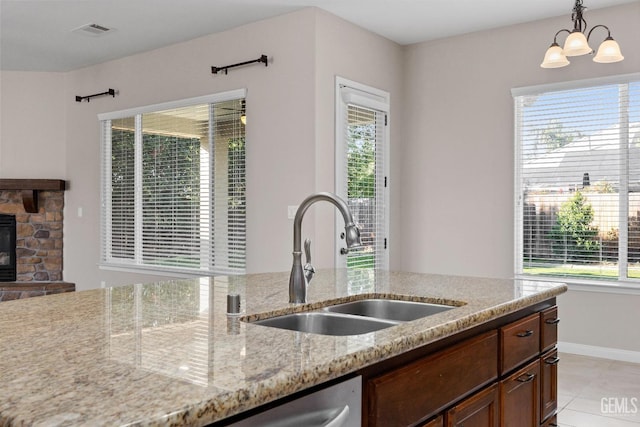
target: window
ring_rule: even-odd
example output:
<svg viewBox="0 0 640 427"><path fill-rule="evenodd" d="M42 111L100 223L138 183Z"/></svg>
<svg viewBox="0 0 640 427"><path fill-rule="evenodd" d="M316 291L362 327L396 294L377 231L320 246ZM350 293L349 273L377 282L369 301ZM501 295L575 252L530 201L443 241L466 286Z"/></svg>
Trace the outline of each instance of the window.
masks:
<svg viewBox="0 0 640 427"><path fill-rule="evenodd" d="M582 281L637 282L640 277L640 74L612 78L569 84L564 87L514 89L516 149L516 274L562 277Z"/></svg>
<svg viewBox="0 0 640 427"><path fill-rule="evenodd" d="M388 269L388 134L389 95L385 92L343 79L337 78L336 159L336 193L346 200L360 229L363 248L348 253L346 257L340 254L340 250L344 245L344 241L338 238L337 259L337 266L346 266L350 269L373 268ZM338 223L343 220L339 218Z"/></svg>
<svg viewBox="0 0 640 427"><path fill-rule="evenodd" d="M243 273L245 266L245 135L241 117L244 112L244 90L138 109L99 115L102 131L102 265L191 273Z"/></svg>

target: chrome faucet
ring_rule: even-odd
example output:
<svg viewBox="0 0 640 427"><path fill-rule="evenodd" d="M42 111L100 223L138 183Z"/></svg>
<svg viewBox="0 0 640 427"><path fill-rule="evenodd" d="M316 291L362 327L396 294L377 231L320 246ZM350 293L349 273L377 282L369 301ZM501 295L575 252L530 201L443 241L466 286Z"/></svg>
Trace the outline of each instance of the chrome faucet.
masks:
<svg viewBox="0 0 640 427"><path fill-rule="evenodd" d="M306 303L307 285L311 280L315 271L311 263L310 239L305 240L306 263L303 269L301 258L301 232L303 216L308 208L314 203L321 200L331 202L339 210L343 217L345 224L345 238L347 249L341 253L347 253L349 249L361 246L360 232L353 220L353 216L344 200L334 194L326 192L320 192L312 195L306 198L299 206L294 219L293 240L293 263L289 283L289 303Z"/></svg>

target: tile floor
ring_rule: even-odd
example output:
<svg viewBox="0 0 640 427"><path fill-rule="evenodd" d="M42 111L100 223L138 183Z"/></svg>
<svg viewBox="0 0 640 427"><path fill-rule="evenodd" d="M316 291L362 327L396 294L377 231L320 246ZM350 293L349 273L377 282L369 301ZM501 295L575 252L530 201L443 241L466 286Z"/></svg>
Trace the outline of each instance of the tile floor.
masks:
<svg viewBox="0 0 640 427"><path fill-rule="evenodd" d="M558 423L560 427L640 427L640 364L622 362L611 360L561 353L560 360L558 384L559 390L558 408L559 412Z"/></svg>

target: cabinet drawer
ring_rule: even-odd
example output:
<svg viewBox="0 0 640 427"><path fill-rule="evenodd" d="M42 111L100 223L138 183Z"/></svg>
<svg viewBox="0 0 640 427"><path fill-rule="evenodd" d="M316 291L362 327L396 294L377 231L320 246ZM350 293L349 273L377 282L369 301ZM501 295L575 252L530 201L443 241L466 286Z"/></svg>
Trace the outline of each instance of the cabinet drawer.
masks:
<svg viewBox="0 0 640 427"><path fill-rule="evenodd" d="M524 362L539 354L540 338L540 315L537 313L514 322L500 328L500 340L501 344L500 359L501 374L508 372Z"/></svg>
<svg viewBox="0 0 640 427"><path fill-rule="evenodd" d="M558 325L559 322L557 305L541 312L540 314L541 324L541 353L553 347L557 343Z"/></svg>
<svg viewBox="0 0 640 427"><path fill-rule="evenodd" d="M491 331L409 364L401 368L372 379L367 384L367 395L369 403L369 426L385 427L413 425L434 415L456 401L468 395L497 378L498 352L498 337L496 331Z"/></svg>

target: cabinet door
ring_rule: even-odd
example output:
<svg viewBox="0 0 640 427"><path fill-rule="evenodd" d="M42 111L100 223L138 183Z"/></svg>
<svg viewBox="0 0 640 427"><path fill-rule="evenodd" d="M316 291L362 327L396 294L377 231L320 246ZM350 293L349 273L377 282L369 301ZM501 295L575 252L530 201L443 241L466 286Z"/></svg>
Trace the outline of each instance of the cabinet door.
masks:
<svg viewBox="0 0 640 427"><path fill-rule="evenodd" d="M557 350L553 350L553 351L542 356L541 361L541 420L545 420L555 413L557 408L558 394L557 384L558 368L559 359Z"/></svg>
<svg viewBox="0 0 640 427"><path fill-rule="evenodd" d="M446 414L446 427L499 427L499 388L497 383L490 387L466 399L451 409Z"/></svg>
<svg viewBox="0 0 640 427"><path fill-rule="evenodd" d="M559 320L557 306L554 306L541 312L540 316L541 322L541 352L543 352L554 347L557 341L558 327Z"/></svg>
<svg viewBox="0 0 640 427"><path fill-rule="evenodd" d="M537 427L540 422L539 412L540 408L540 360L538 359L501 381L500 385L501 415L500 427Z"/></svg>

